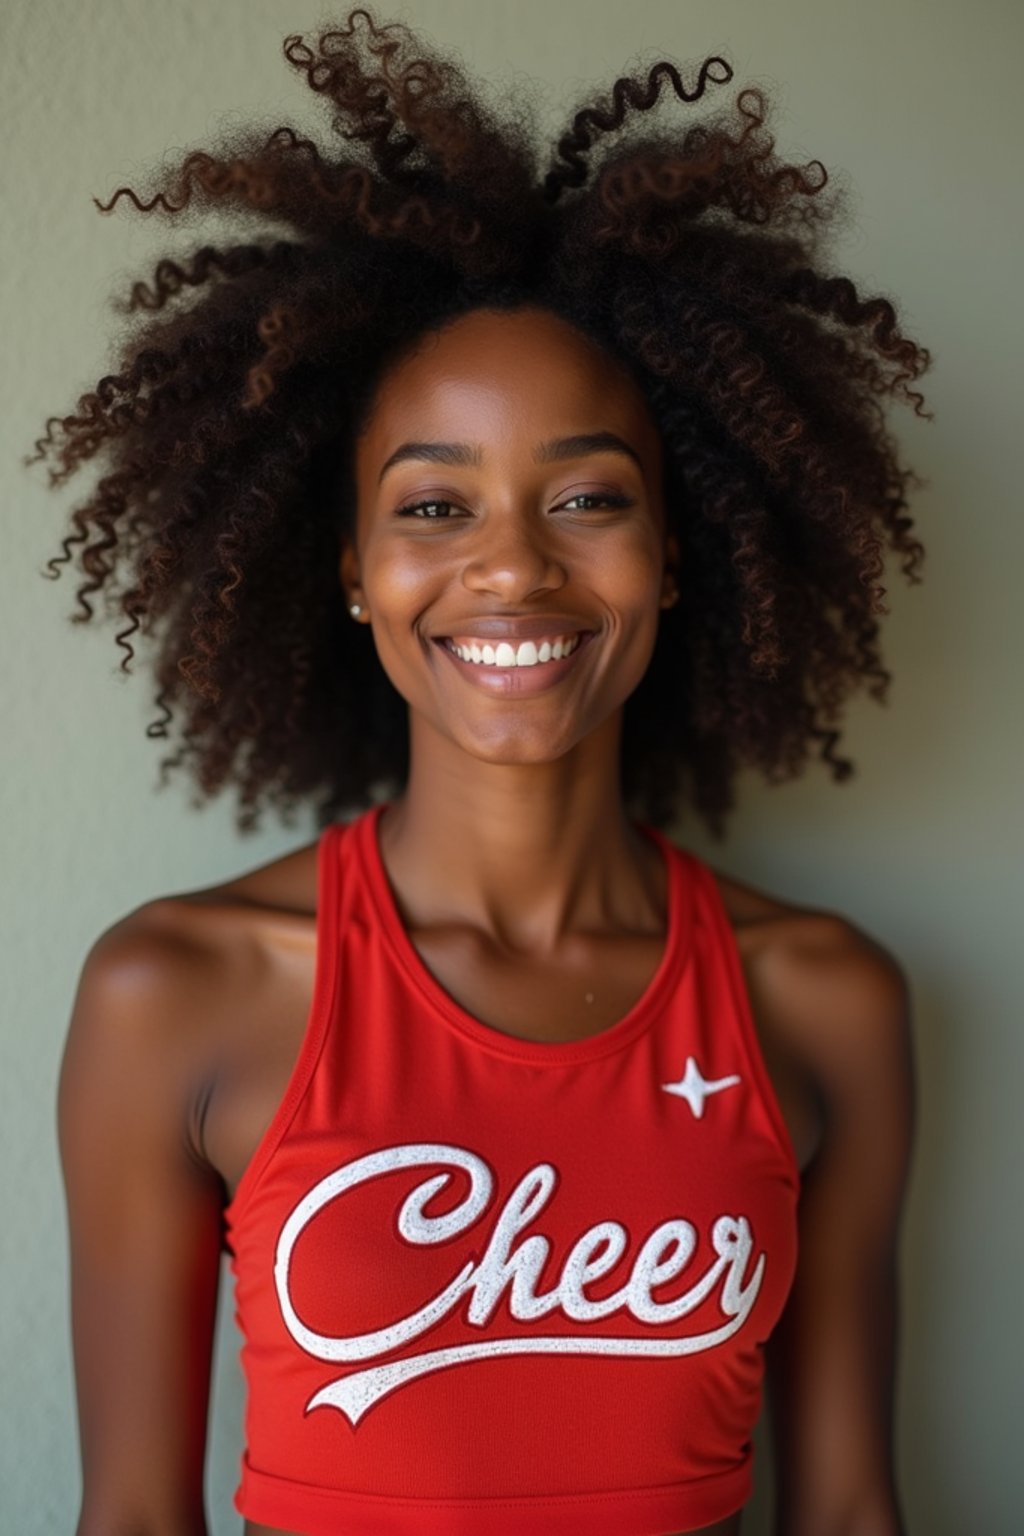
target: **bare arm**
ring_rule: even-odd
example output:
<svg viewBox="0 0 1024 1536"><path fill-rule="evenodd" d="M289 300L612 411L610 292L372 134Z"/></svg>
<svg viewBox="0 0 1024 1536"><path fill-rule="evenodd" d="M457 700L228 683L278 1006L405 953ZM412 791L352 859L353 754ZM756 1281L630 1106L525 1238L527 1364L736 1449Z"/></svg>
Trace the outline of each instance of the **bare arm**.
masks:
<svg viewBox="0 0 1024 1536"><path fill-rule="evenodd" d="M904 1530L892 1469L898 1230L912 1139L913 1095L908 988L894 959L851 925L827 916L816 954L802 957L799 982L789 987L792 1035L820 1095L824 1127L818 1151L805 1176L801 1198L798 1270L793 1292L770 1348L770 1378L778 1472L777 1528L781 1536L901 1536Z"/></svg>
<svg viewBox="0 0 1024 1536"><path fill-rule="evenodd" d="M195 1007L197 958L161 917L159 902L122 920L99 939L82 967L59 1084L59 1128L69 1225L74 1352L84 1489L77 1536L205 1536L202 1480L221 1229L222 1186L190 1148L189 1111L196 1085Z"/></svg>

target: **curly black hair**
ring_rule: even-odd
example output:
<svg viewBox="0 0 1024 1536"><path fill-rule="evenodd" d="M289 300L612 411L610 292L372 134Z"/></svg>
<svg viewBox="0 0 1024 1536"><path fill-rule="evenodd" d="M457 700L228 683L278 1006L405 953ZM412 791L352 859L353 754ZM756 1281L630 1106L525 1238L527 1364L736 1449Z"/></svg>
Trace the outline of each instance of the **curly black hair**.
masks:
<svg viewBox="0 0 1024 1536"><path fill-rule="evenodd" d="M522 96L489 105L456 62L359 6L337 27L284 40L284 55L330 112L330 152L290 127L245 127L163 169L148 199L120 186L101 211L127 198L139 212L174 218L217 207L263 226L248 243L204 244L131 287L118 367L80 397L75 414L50 418L26 463L48 460L55 487L97 454L105 470L45 570L55 579L76 548L82 572L72 622L88 622L101 589L129 670L133 635L156 637L153 737L167 738L176 703L184 712L179 747L161 761L161 777L187 761L202 801L235 782L239 831L257 828L265 800L290 823L296 805L315 796L318 826L400 788L408 769L408 710L376 658L369 629L348 619L337 571L339 540L354 524L353 446L383 373L426 332L475 307L542 306L570 321L633 371L664 441L666 512L680 547L679 605L664 613L649 670L625 707L621 785L628 806L662 828L672 821L682 789L715 837L721 837L739 768L753 765L774 783L797 774L814 746L836 781L854 769L838 751L840 706L857 685L884 702L891 680L878 646L886 547L912 583L925 554L905 508L912 481L885 426L883 396L902 398L930 417L913 383L930 364L929 352L901 334L894 305L823 269L822 250L845 200L819 160L800 168L777 159L762 88L740 90L733 106L683 128L644 126L667 86L687 109L734 73L717 55L687 72L666 59L616 80L609 95L575 111L541 177L532 115Z"/></svg>

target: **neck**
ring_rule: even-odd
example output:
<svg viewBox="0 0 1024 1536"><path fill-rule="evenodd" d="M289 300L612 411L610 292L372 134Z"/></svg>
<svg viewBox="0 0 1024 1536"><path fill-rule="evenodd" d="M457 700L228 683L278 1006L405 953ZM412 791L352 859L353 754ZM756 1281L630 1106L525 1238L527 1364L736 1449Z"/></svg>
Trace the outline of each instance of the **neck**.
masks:
<svg viewBox="0 0 1024 1536"><path fill-rule="evenodd" d="M439 923L468 924L489 934L501 946L538 955L552 952L572 932L621 931L622 927L663 932L665 901L660 854L631 823L622 801L619 771L621 711L562 758L539 764L495 764L477 759L412 719L409 780L402 796L392 802L379 824L380 852L406 921L413 927Z"/></svg>

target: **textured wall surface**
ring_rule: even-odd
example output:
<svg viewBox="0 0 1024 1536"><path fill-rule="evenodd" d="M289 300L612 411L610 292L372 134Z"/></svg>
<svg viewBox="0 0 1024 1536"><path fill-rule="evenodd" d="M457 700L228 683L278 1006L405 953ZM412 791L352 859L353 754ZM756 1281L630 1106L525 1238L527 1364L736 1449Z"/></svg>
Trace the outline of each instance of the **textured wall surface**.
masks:
<svg viewBox="0 0 1024 1536"><path fill-rule="evenodd" d="M836 262L868 291L896 296L908 331L933 349L936 366L924 386L937 421L926 426L901 407L891 417L909 462L930 482L912 507L929 550L925 586L909 590L892 569L886 658L897 679L887 710L865 701L850 711L847 744L859 767L853 782L835 788L821 771L776 791L749 781L726 845L712 850L696 827L681 825L679 839L765 889L846 913L897 953L913 981L921 1098L919 1140L905 1228L898 1457L910 1531L935 1536L1019 1531L1023 1486L1020 1451L1020 1098L1024 1053L1017 993L1021 897L1019 588L1022 568L1019 281L1010 281L1022 248L1017 77L1023 14L1010 0L981 0L971 8L937 0L863 0L856 6L797 0L648 0L642 7L584 0L478 4L473 0L422 0L382 14L411 21L489 76L527 72L541 80L552 127L590 81L604 88L636 55L696 60L715 50L771 92L780 147L789 158L817 157L852 181L851 217ZM168 232L124 210L102 218L90 202L241 115L321 127L305 88L279 55L283 34L315 25L320 6L283 0L5 0L0 8L3 232L0 498L3 604L0 926L5 983L0 1072L0 1532L36 1536L74 1529L78 1474L66 1300L64 1219L53 1126L55 1076L78 971L89 945L107 924L147 898L225 878L311 838L313 825L238 837L227 799L197 813L181 785L156 792L158 746L143 734L154 713L146 676L123 677L112 630L70 625L73 581L41 579L84 484L55 495L19 461L51 413L64 411L105 371L115 318L108 305L166 244L182 251L217 227ZM229 1505L240 1441L240 1400L229 1324L221 1332L210 1462L210 1518L218 1536L240 1527ZM763 1490L746 1530L767 1530Z"/></svg>

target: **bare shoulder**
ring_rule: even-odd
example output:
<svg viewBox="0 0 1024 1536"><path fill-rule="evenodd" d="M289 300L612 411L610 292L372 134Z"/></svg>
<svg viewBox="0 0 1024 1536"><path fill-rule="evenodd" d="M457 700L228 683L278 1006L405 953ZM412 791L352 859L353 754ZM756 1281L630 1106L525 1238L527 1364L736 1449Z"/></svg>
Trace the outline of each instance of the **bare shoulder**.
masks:
<svg viewBox="0 0 1024 1536"><path fill-rule="evenodd" d="M892 1479L891 1437L898 1236L912 1150L915 1108L908 982L898 958L874 934L841 912L799 905L712 870L737 940L756 1026L800 1164L798 1264L786 1307L768 1345L772 1393L778 1529L797 1531L901 1531Z"/></svg>
<svg viewBox="0 0 1024 1536"><path fill-rule="evenodd" d="M282 947L307 942L315 920L315 842L222 883L153 898L106 927L91 946L80 972L68 1036L64 1076L82 1058L101 1059L130 1052L148 1072L168 1072L192 1086L211 1068L235 1019L244 1011L245 995L262 984Z"/></svg>
<svg viewBox="0 0 1024 1536"><path fill-rule="evenodd" d="M225 1205L269 1118L289 1067L287 1055L302 1024L302 980L308 977L311 921L302 911L301 852L279 889L271 865L226 883L147 901L105 929L91 946L79 978L61 1072L57 1118L70 1241L75 1365L82 1432L84 1530L205 1530L202 1515L203 1446ZM270 1047L285 1033L278 1060Z"/></svg>
<svg viewBox="0 0 1024 1536"><path fill-rule="evenodd" d="M270 912L293 913L300 916L315 916L316 896L316 864L318 838L296 849L258 865L230 879L211 886L196 889L165 899L200 906L222 907L235 905Z"/></svg>
<svg viewBox="0 0 1024 1536"><path fill-rule="evenodd" d="M768 1062L782 1079L816 1099L825 1113L846 1101L868 1099L879 1083L908 1076L910 1045L910 995L907 977L896 955L875 937L841 912L799 905L729 876L709 865L734 931L756 1024Z"/></svg>

